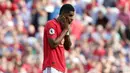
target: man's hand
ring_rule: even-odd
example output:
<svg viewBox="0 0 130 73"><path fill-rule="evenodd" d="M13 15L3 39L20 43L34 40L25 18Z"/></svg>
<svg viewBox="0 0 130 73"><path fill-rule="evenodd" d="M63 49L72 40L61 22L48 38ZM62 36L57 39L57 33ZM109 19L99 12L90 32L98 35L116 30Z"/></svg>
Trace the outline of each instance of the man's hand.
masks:
<svg viewBox="0 0 130 73"><path fill-rule="evenodd" d="M70 28L69 19L68 21L67 17L63 16L61 17L62 29L65 30L69 30Z"/></svg>
<svg viewBox="0 0 130 73"><path fill-rule="evenodd" d="M70 34L70 25L67 27L69 28L67 33L65 34L69 36Z"/></svg>

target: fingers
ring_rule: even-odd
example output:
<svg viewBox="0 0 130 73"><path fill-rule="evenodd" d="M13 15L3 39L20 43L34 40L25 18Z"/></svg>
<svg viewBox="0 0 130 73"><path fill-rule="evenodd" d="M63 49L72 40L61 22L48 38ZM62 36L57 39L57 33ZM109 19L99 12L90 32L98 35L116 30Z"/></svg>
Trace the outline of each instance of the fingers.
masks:
<svg viewBox="0 0 130 73"><path fill-rule="evenodd" d="M63 19L63 20L65 24L69 24L69 19L67 17L63 16L62 15Z"/></svg>
<svg viewBox="0 0 130 73"><path fill-rule="evenodd" d="M69 19L67 17L63 16L61 18L62 25L63 24L62 28L64 29L68 29L69 31L69 26L70 28L69 23Z"/></svg>

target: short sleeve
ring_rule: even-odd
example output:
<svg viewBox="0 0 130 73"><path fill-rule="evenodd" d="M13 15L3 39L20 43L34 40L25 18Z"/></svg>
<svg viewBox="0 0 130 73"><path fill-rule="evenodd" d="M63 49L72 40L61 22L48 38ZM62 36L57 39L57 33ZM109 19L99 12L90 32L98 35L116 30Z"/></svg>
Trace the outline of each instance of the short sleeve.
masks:
<svg viewBox="0 0 130 73"><path fill-rule="evenodd" d="M48 23L47 26L48 24L46 32L47 33L47 37L50 38L54 39L52 38L57 38L57 36L56 25L53 23Z"/></svg>

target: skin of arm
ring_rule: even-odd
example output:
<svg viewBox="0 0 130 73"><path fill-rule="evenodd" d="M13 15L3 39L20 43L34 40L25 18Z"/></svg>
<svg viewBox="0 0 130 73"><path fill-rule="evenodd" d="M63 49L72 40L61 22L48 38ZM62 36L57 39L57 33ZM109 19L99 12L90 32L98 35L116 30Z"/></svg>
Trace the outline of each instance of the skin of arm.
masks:
<svg viewBox="0 0 130 73"><path fill-rule="evenodd" d="M55 49L64 38L68 30L66 29L64 29L61 34L60 36L55 39L48 38L48 41L52 49L53 47Z"/></svg>
<svg viewBox="0 0 130 73"><path fill-rule="evenodd" d="M68 50L70 49L72 44L70 39L70 35L65 35L64 40L65 40L64 43L64 47L67 51Z"/></svg>

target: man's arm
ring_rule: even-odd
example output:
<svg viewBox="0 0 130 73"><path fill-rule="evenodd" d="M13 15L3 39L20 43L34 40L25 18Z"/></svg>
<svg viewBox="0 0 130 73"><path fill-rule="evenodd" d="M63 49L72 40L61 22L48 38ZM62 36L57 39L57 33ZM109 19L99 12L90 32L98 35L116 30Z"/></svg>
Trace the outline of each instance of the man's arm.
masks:
<svg viewBox="0 0 130 73"><path fill-rule="evenodd" d="M49 43L52 48L56 48L59 44L60 42L61 44L61 40L62 41L69 30L70 26L69 27L70 23L69 25L69 20L63 16L60 18L60 16L57 20L60 22L62 26L61 27L63 31L62 32L60 36L55 39L48 39Z"/></svg>
<svg viewBox="0 0 130 73"><path fill-rule="evenodd" d="M68 31L68 29L64 29L59 37L58 37L54 39L49 38L48 40L51 47L52 48L56 48L63 39Z"/></svg>
<svg viewBox="0 0 130 73"><path fill-rule="evenodd" d="M64 48L67 50L69 50L72 44L70 38L70 36L69 35L65 35L64 40L65 40L64 43Z"/></svg>

